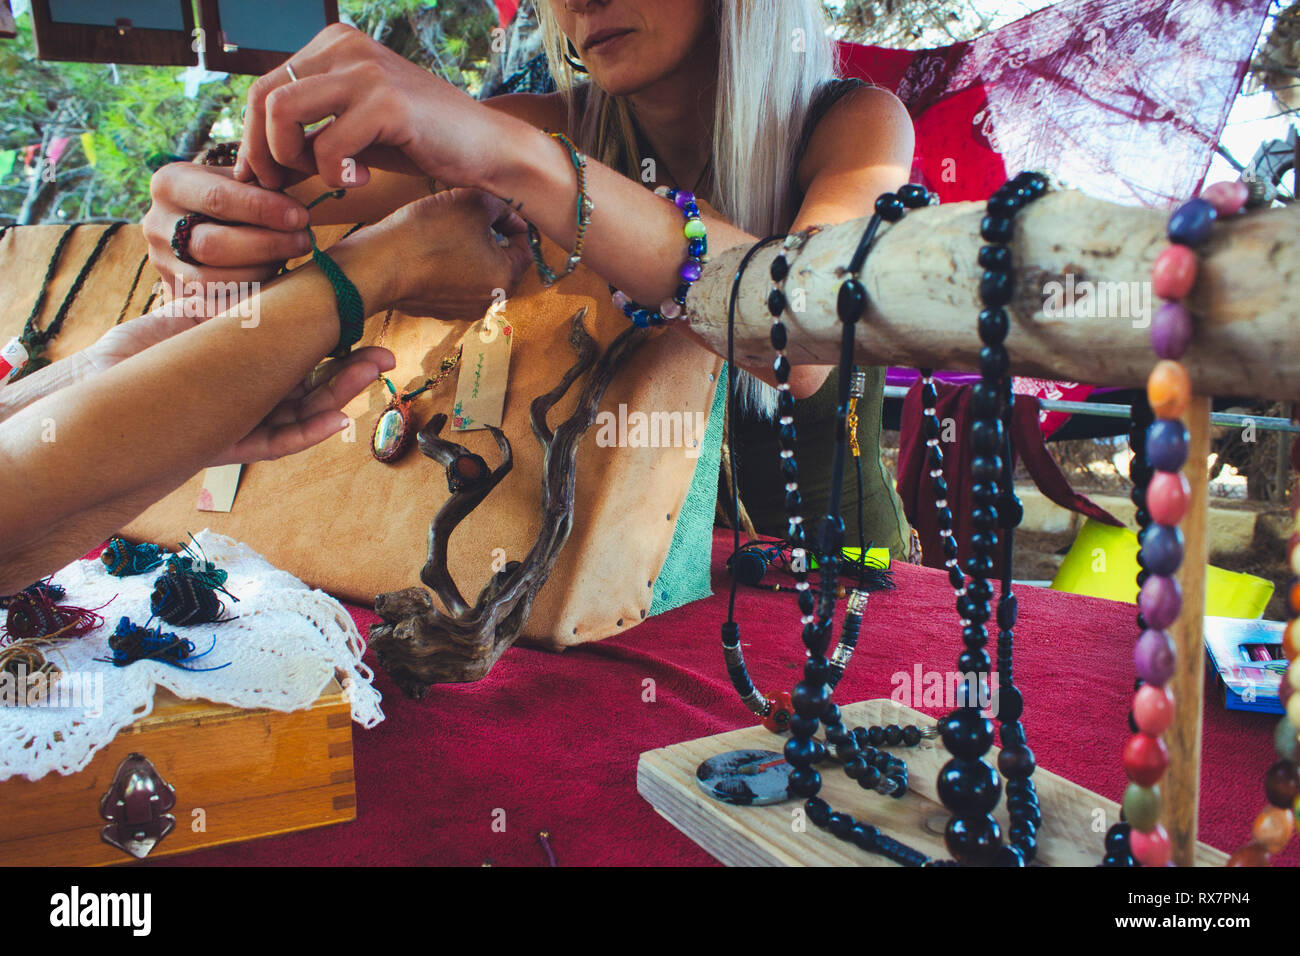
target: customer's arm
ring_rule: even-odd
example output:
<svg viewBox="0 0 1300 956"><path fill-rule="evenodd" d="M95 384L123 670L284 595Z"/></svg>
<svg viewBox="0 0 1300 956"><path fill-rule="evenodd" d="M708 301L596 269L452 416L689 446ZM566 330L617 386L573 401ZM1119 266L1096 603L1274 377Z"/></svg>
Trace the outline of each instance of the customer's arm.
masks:
<svg viewBox="0 0 1300 956"><path fill-rule="evenodd" d="M334 291L321 271L310 265L268 285L244 308L221 315L154 345L108 369L38 398L0 423L0 593L11 593L94 546L116 527L227 451L244 447L235 460L274 456L276 449L248 446L264 422L292 428L296 414L303 423L329 407L334 397L326 389L286 406L284 400L339 339L339 321ZM512 288L528 259L517 236L508 250L495 243L489 227L494 223L514 229L503 204L482 194L458 191L408 206L378 226L336 244L329 253L357 287L368 314L393 305L418 305L431 288L439 297L458 286L467 304L475 295L485 310L495 288ZM32 378L59 372L57 363ZM347 422L339 412L332 431Z"/></svg>

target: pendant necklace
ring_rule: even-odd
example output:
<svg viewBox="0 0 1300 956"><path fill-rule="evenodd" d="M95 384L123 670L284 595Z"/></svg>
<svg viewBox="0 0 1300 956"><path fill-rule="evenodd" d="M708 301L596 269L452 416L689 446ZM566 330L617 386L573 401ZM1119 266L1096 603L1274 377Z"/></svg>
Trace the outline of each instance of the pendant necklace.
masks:
<svg viewBox="0 0 1300 956"><path fill-rule="evenodd" d="M383 373L379 377L391 395L390 400L376 422L371 441L371 454L376 460L389 465L402 457L411 445L417 429L412 428L412 414L411 403L420 394L437 386L458 367L462 352L461 345L457 346L441 359L437 373L418 387L404 393L399 393L391 381ZM386 317L376 344L381 343L392 316L392 309Z"/></svg>

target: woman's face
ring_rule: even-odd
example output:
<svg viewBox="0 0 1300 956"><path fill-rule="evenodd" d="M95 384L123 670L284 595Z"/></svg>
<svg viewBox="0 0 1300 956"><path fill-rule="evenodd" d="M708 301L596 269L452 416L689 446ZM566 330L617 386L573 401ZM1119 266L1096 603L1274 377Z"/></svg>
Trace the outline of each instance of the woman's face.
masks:
<svg viewBox="0 0 1300 956"><path fill-rule="evenodd" d="M607 92L616 95L632 94L677 71L711 28L709 0L549 0L551 9L563 33L571 40L592 81Z"/></svg>

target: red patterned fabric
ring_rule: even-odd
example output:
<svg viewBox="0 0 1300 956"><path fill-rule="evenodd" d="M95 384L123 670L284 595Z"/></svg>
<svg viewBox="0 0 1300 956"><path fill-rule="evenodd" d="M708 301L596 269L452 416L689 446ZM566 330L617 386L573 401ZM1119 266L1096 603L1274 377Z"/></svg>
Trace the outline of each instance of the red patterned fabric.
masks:
<svg viewBox="0 0 1300 956"><path fill-rule="evenodd" d="M1095 390L1095 386L1072 382L1060 382L1020 376L1013 376L1012 389L1016 395L1030 396L1038 400L1053 400L1084 401ZM1071 413L1058 411L1048 411L1040 407L1038 414L1040 431L1044 437L1049 437L1070 418Z"/></svg>
<svg viewBox="0 0 1300 956"><path fill-rule="evenodd" d="M922 422L921 386L919 382L908 391L901 412L897 487L907 520L920 539L925 566L942 569L944 561ZM936 413L941 423L947 423L940 435L940 447L944 455L943 468L948 487L948 501L953 517L952 530L964 553L974 529L970 519L974 505L969 478L972 454L971 443L966 440L970 426L973 389L970 385L953 386L936 381ZM1015 401L1012 418L1013 449L1037 487L1053 502L1067 509L1116 527L1123 523L1086 497L1075 492L1046 448L1039 426L1040 410L1036 397L1028 395ZM1001 573L1000 549L994 553L995 573Z"/></svg>
<svg viewBox="0 0 1300 956"><path fill-rule="evenodd" d="M1268 0L1066 0L974 40L932 50L902 51L844 43L839 44L844 74L865 77L896 92L914 118L923 182L945 201L984 199L1012 172L1028 169L1046 171L1093 197L1159 208L1180 202L1199 190L1268 10Z"/></svg>
<svg viewBox="0 0 1300 956"><path fill-rule="evenodd" d="M915 124L917 147L912 176L946 201L983 200L1012 174L1026 168L1045 171L1087 194L1120 203L1167 207L1199 191L1268 9L1268 0L1070 0L1036 12L975 40L932 50L902 51L840 42L842 73L865 78L894 91L908 108ZM1015 392L1043 398L1087 399L1095 385L1016 379ZM1049 436L1068 419L1068 413L1043 412L1039 427Z"/></svg>

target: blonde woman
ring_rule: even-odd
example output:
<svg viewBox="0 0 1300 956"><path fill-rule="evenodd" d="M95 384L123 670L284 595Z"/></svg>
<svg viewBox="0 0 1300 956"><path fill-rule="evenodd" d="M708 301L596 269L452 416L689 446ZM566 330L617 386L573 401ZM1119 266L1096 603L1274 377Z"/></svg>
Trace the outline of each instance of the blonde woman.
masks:
<svg viewBox="0 0 1300 956"><path fill-rule="evenodd" d="M589 158L586 181L593 208L581 262L637 302L660 303L673 294L684 252L680 211L650 190L661 185L690 190L713 207L704 211L710 255L770 234L869 216L876 196L907 181L913 148L912 123L892 93L865 85L836 84L832 50L818 0L538 0L545 45L558 91L552 94L508 94L479 102L346 25L333 25L250 88L238 161L233 171L181 165L163 168L153 179L154 205L144 223L153 262L165 276L220 281L265 278L285 259L305 252L307 214L298 201L342 185L349 195L312 211L312 222L373 222L428 193L430 181L492 193L567 251L576 241L574 168L566 148L543 130L564 131ZM459 313L490 302L494 279L469 272L445 278L443 303L431 289L432 315ZM187 263L179 261L170 244L176 221L193 210L223 221L198 225L192 232ZM828 368L803 365L789 377L795 398L811 397L826 383ZM749 405L771 409L775 394L748 379ZM770 455L747 455L745 469L753 474ZM746 370L769 384L775 380L766 365ZM897 544L907 525L893 522L888 543ZM329 125L309 135L303 130L330 116ZM893 490L876 480L895 512Z"/></svg>

